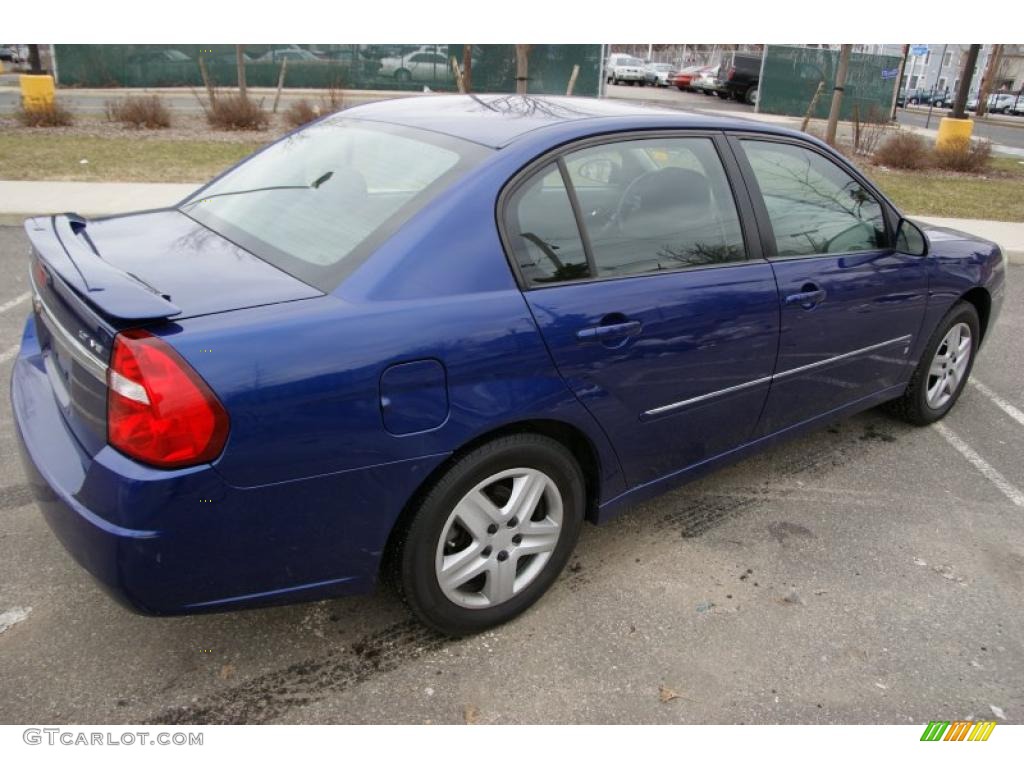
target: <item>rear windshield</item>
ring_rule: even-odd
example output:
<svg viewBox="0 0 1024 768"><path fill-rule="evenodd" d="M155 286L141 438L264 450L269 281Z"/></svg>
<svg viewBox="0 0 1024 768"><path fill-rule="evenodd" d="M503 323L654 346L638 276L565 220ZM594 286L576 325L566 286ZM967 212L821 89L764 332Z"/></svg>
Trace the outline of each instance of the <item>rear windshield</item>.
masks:
<svg viewBox="0 0 1024 768"><path fill-rule="evenodd" d="M438 134L409 128L334 117L284 138L232 170L181 205L180 211L298 279L325 291L333 290L340 280L418 210L490 152L479 145Z"/></svg>

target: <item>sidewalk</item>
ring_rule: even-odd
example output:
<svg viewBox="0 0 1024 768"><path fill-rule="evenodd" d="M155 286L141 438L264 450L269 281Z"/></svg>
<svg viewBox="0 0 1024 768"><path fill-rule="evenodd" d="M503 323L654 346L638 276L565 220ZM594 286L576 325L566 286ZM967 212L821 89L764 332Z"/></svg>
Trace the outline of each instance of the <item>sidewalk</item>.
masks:
<svg viewBox="0 0 1024 768"><path fill-rule="evenodd" d="M89 218L136 210L143 210L170 206L180 201L197 188L197 184L161 183L120 183L0 181L0 225L20 225L26 216L73 211Z"/></svg>
<svg viewBox="0 0 1024 768"><path fill-rule="evenodd" d="M174 205L196 189L198 185L188 184L0 181L0 225L20 225L27 216L51 213L75 212L87 217L94 217ZM927 223L963 231L999 243L1011 264L1024 264L1024 223L914 216L911 212L910 217Z"/></svg>

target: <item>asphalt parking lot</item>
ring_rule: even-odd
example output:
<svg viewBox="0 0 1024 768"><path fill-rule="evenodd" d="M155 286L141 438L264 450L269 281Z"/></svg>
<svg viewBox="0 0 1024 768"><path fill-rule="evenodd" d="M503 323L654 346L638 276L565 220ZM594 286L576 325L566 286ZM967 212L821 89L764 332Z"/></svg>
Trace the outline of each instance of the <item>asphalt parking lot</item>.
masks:
<svg viewBox="0 0 1024 768"><path fill-rule="evenodd" d="M0 614L23 617L0 634L0 723L148 722L527 723L919 723L937 719L1024 719L1024 377L1024 267L1010 267L1008 303L975 368L973 384L941 428L911 428L875 410L797 440L635 509L603 528L586 527L570 566L546 597L523 618L490 633L458 641L438 637L414 624L392 593L265 610L168 619L137 617L113 603L65 553L33 505L19 463L7 398L11 363L27 309L26 241L20 228L2 227L0 245Z"/></svg>

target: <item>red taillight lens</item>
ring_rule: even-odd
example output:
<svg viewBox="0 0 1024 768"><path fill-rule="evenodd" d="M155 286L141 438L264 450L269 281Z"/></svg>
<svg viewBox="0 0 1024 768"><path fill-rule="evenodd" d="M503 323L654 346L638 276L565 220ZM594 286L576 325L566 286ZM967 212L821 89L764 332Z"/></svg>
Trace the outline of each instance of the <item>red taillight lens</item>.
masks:
<svg viewBox="0 0 1024 768"><path fill-rule="evenodd" d="M48 280L47 272L38 259L36 259L33 264L33 273L35 284L40 290L47 286Z"/></svg>
<svg viewBox="0 0 1024 768"><path fill-rule="evenodd" d="M727 80L732 80L734 77L736 72L735 68L730 68L728 71L727 76Z"/></svg>
<svg viewBox="0 0 1024 768"><path fill-rule="evenodd" d="M167 343L144 330L128 330L115 336L111 365L108 371L107 426L108 441L116 449L144 463L163 468L177 468L212 461L221 453L228 434L229 423L226 411L205 382Z"/></svg>

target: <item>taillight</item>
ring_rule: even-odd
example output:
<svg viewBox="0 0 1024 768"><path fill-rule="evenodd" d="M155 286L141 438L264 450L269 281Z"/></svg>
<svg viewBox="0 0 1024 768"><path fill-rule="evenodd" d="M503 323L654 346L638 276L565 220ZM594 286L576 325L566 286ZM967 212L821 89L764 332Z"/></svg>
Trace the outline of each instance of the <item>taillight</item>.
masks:
<svg viewBox="0 0 1024 768"><path fill-rule="evenodd" d="M48 284L48 275L40 260L37 258L32 265L34 281L37 287L41 290Z"/></svg>
<svg viewBox="0 0 1024 768"><path fill-rule="evenodd" d="M726 80L730 80L734 79L735 73L736 72L735 68L730 68L728 71Z"/></svg>
<svg viewBox="0 0 1024 768"><path fill-rule="evenodd" d="M116 449L141 462L162 468L177 468L212 461L222 452L230 425L226 411L208 386L178 353L164 341L143 330L127 330L115 336L111 362L108 372L107 423L108 442Z"/></svg>

